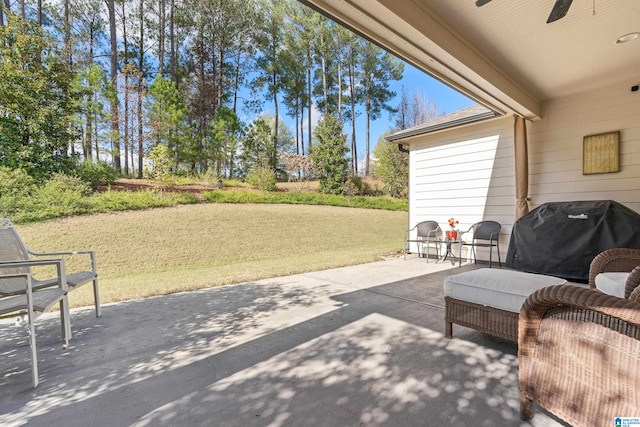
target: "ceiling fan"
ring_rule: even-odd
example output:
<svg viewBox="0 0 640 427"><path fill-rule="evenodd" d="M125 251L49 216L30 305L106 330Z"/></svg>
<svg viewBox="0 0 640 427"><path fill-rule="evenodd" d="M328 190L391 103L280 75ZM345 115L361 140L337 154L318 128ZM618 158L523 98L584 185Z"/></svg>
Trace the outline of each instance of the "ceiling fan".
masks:
<svg viewBox="0 0 640 427"><path fill-rule="evenodd" d="M571 5L573 0L556 0L550 15L546 23L551 23L564 17L567 13ZM492 0L476 0L476 6L480 7L490 2Z"/></svg>

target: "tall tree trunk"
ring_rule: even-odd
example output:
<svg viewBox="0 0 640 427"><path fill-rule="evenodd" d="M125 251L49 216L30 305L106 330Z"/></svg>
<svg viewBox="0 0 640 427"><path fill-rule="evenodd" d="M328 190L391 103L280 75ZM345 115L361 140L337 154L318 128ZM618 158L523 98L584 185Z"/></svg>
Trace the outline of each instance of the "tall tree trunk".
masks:
<svg viewBox="0 0 640 427"><path fill-rule="evenodd" d="M88 111L85 118L86 122L85 135L85 149L84 151L85 161L91 162L92 160L92 114ZM87 94L87 101L91 100L91 94Z"/></svg>
<svg viewBox="0 0 640 427"><path fill-rule="evenodd" d="M134 159L136 148L135 139L134 141L133 137L130 146L130 151L129 155L131 160L131 176L135 177L136 176L136 166L134 160ZM141 100L140 99L140 95L138 92L138 104Z"/></svg>
<svg viewBox="0 0 640 427"><path fill-rule="evenodd" d="M304 132L304 109L305 109L303 97L301 95L300 100L300 114L299 121L300 137L301 155L305 155Z"/></svg>
<svg viewBox="0 0 640 427"><path fill-rule="evenodd" d="M142 179L143 149L143 111L142 104L144 88L144 16L144 0L140 0L140 20L139 18L140 32L139 61L138 82L138 103L137 108L138 130L138 178ZM161 0L162 8L162 21L164 24L164 0ZM164 35L162 35L161 50L164 51ZM162 64L164 53L162 53L162 58L159 63ZM160 31L164 32L164 28ZM162 72L160 72L160 76L162 76ZM132 163L133 161L133 154L132 156Z"/></svg>
<svg viewBox="0 0 640 427"><path fill-rule="evenodd" d="M359 175L358 174L358 161L357 154L356 131L355 121L356 117L355 106L356 102L355 89L355 67L353 63L353 58L351 58L349 62L349 84L350 88L351 108L351 139L352 161L352 171L355 176Z"/></svg>
<svg viewBox="0 0 640 427"><path fill-rule="evenodd" d="M342 105L342 72L341 61L339 57L338 64L338 71L337 69L338 75L338 104L337 109L338 113L338 117L342 118L342 113L341 109Z"/></svg>
<svg viewBox="0 0 640 427"><path fill-rule="evenodd" d="M71 36L70 25L70 21L69 0L64 0L63 9L63 15L64 53L68 70L72 70ZM90 154L90 145L88 145L87 140L83 138L82 143L82 149L84 161L90 160L89 152ZM75 149L75 142L71 141L71 152L74 153ZM41 1L38 0L39 9L41 9ZM39 18L41 21L41 11L39 14ZM84 125L91 127L88 123ZM89 142L90 138L88 138Z"/></svg>
<svg viewBox="0 0 640 427"><path fill-rule="evenodd" d="M93 157L92 150L93 145L92 136L92 126L95 114L93 101L94 95L93 87L91 86L91 88L87 94L86 102L89 107L86 112L86 148L85 161L88 160L92 161ZM91 23L89 35L89 61L93 60L94 45L95 39L95 33L93 23ZM68 5L69 0L64 1ZM99 161L98 157L95 161Z"/></svg>
<svg viewBox="0 0 640 427"><path fill-rule="evenodd" d="M233 109L233 112L237 114L237 104L239 87L240 75L241 55L241 51L242 50L238 49L235 68L234 85Z"/></svg>
<svg viewBox="0 0 640 427"><path fill-rule="evenodd" d="M326 59L323 52L322 53L321 58L322 80L323 89L324 109L324 114L328 114L328 105L327 82Z"/></svg>
<svg viewBox="0 0 640 427"><path fill-rule="evenodd" d="M25 0L20 0L20 14L23 20L26 20L26 9Z"/></svg>
<svg viewBox="0 0 640 427"><path fill-rule="evenodd" d="M5 26L4 19L4 4L2 0L0 0L0 27L1 27Z"/></svg>
<svg viewBox="0 0 640 427"><path fill-rule="evenodd" d="M170 7L170 24L169 28L170 32L170 66L171 80L177 83L176 80L176 70L177 64L176 51L175 40L174 27L175 19L174 21L175 4L175 0L171 0Z"/></svg>
<svg viewBox="0 0 640 427"><path fill-rule="evenodd" d="M99 162L100 160L100 151L98 133L98 116L94 111L93 116L94 123L93 121L94 137L95 145L96 161ZM94 95L94 101L97 105L98 99L98 95L96 92Z"/></svg>
<svg viewBox="0 0 640 427"><path fill-rule="evenodd" d="M124 74L125 79L124 84L124 137L123 141L124 145L124 173L127 177L129 173L129 159L128 155L129 143L129 120L130 116L129 111L130 85L130 76L128 70Z"/></svg>
<svg viewBox="0 0 640 427"><path fill-rule="evenodd" d="M118 70L117 41L115 7L115 0L106 0L108 9L110 32L110 47L111 69L110 82L116 95L118 86L117 82ZM115 170L120 173L121 169L119 130L118 103L117 97L113 97L110 101L111 119L111 137L113 164Z"/></svg>
<svg viewBox="0 0 640 427"><path fill-rule="evenodd" d="M216 108L213 114L220 110L220 108L222 105L223 92L224 82L224 64L225 58L222 43L219 48L217 74L217 80L216 97L217 99L215 104Z"/></svg>
<svg viewBox="0 0 640 427"><path fill-rule="evenodd" d="M138 169L137 178L142 180L143 176L143 167L144 149L142 129L143 129L142 123L139 122L138 133ZM142 93L141 90L138 94L139 99L138 100L138 111L139 119L141 119L142 109Z"/></svg>
<svg viewBox="0 0 640 427"><path fill-rule="evenodd" d="M159 36L158 63L159 61L158 70L158 75L162 77L164 73L164 65L165 43L165 0L159 0Z"/></svg>
<svg viewBox="0 0 640 427"><path fill-rule="evenodd" d="M312 89L311 66L311 62L309 62L309 68L307 72L308 84L308 105L307 110L308 108L308 138L309 136L308 145L308 151L311 155L312 147L312 138L313 140L312 131Z"/></svg>
<svg viewBox="0 0 640 427"><path fill-rule="evenodd" d="M124 145L123 149L124 153L124 173L128 178L129 172L129 151L130 131L129 120L130 116L129 112L130 94L130 87L131 68L129 65L129 57L126 18L126 1L122 1L122 32L123 36L124 58L125 70L124 75L125 79L124 86L124 137L123 141Z"/></svg>
<svg viewBox="0 0 640 427"><path fill-rule="evenodd" d="M70 17L70 9L69 0L64 0L64 38L65 54L67 62L69 69L71 69L72 63L72 56L71 49L72 51L71 40Z"/></svg>
<svg viewBox="0 0 640 427"><path fill-rule="evenodd" d="M369 95L367 95L366 106L366 136L365 153L365 176L369 176L370 158L370 124L371 104L371 100Z"/></svg>
<svg viewBox="0 0 640 427"><path fill-rule="evenodd" d="M279 112L278 108L277 87L277 74L275 69L272 74L273 94L274 103L275 111L274 136L274 151L272 157L272 166L275 170L277 163L277 150L278 146L279 124Z"/></svg>
<svg viewBox="0 0 640 427"><path fill-rule="evenodd" d="M206 83L205 49L205 46L203 30L201 28L199 38L199 49L200 53L199 64L199 75L201 95L198 104L198 125L197 136L199 143L199 152L203 153L206 147L205 146L204 134L206 126L205 101L207 97ZM193 161L193 171L196 172L196 158ZM201 157L200 166L203 167L203 157Z"/></svg>
<svg viewBox="0 0 640 427"><path fill-rule="evenodd" d="M40 27L42 27L43 22L42 5L42 0L37 0L37 22Z"/></svg>
<svg viewBox="0 0 640 427"><path fill-rule="evenodd" d="M296 98L295 105L295 118L294 123L296 123L295 127L296 137L296 154L300 156L300 136L299 129L297 125L298 120L300 115L300 111L299 98Z"/></svg>

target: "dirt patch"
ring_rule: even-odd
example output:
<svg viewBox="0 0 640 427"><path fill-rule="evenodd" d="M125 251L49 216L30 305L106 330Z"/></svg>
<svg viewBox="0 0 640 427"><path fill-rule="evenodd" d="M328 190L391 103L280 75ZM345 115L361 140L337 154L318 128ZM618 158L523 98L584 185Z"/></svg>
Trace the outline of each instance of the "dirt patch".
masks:
<svg viewBox="0 0 640 427"><path fill-rule="evenodd" d="M119 179L116 183L108 186L101 186L97 187L97 191L101 192L112 191L136 191L153 189L157 190L175 192L186 192L201 196L203 192L217 190L217 187L213 185L201 184L175 185L161 183L148 180L128 179ZM228 187L224 186L221 191L234 191L253 192L257 193L261 191L248 186ZM285 184L279 183L276 192L289 192L296 191L294 188ZM310 189L306 189L302 191L316 192L316 190Z"/></svg>
<svg viewBox="0 0 640 427"><path fill-rule="evenodd" d="M98 187L98 191L137 191L149 189L154 189L166 191L200 193L206 191L216 190L215 186L200 184L178 185L170 185L143 180L121 179L116 182L116 183L109 186L102 186Z"/></svg>
<svg viewBox="0 0 640 427"><path fill-rule="evenodd" d="M386 260L391 260L401 258L405 256L404 251L400 250L398 251L387 252L379 255L381 259Z"/></svg>

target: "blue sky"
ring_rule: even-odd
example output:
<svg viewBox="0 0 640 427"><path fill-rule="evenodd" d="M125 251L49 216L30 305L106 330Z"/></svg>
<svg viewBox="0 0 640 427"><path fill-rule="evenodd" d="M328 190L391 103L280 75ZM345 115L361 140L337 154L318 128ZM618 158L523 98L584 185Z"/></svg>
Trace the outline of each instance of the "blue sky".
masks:
<svg viewBox="0 0 640 427"><path fill-rule="evenodd" d="M391 88L397 95L389 104L395 107L399 104L403 85L410 95L416 92L426 95L429 102L435 104L439 114L454 112L474 104L475 102L425 73L410 65L406 64L402 80L392 82ZM371 123L370 143L372 152L380 136L393 127L393 120L388 113L383 113L379 119ZM366 127L365 116L362 112L356 119L356 137L359 161L364 160L366 139ZM295 135L294 119L287 117L282 118L288 125L293 135ZM265 101L263 113L273 114L273 106ZM345 127L345 134L347 134L347 141L351 141L351 124L347 123ZM320 114L313 114L314 118L313 128ZM252 120L244 116L242 120L248 122ZM305 133L305 148L309 137Z"/></svg>
<svg viewBox="0 0 640 427"><path fill-rule="evenodd" d="M402 84L412 94L417 86L428 95L429 99L437 105L439 112L448 114L475 104L475 102L420 70L406 63L403 79L401 81L393 83L392 88L398 95L392 104L397 104L399 101L399 96Z"/></svg>
<svg viewBox="0 0 640 427"><path fill-rule="evenodd" d="M409 94L417 92L426 94L430 102L437 106L438 114L448 114L475 104L476 102L463 95L420 70L406 63L402 80L395 82L391 85L392 90L397 93L396 98L389 104L396 106L399 104L402 87L403 85ZM374 140L377 141L379 135L383 133L393 126L393 124L387 113L376 122L377 133ZM374 135L372 129L372 141Z"/></svg>

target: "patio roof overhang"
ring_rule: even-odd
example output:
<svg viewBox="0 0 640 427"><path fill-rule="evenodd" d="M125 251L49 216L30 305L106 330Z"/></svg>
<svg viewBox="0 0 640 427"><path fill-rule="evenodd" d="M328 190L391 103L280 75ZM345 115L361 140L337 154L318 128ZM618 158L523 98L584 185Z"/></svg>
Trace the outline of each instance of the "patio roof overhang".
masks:
<svg viewBox="0 0 640 427"><path fill-rule="evenodd" d="M301 0L301 2L319 11L387 50L397 55L417 68L500 114L516 113L533 121L541 117L540 102L520 87L503 72L488 61L478 52L461 39L437 17L432 15L424 8L411 1L383 0L379 1L361 0Z"/></svg>
<svg viewBox="0 0 640 427"><path fill-rule="evenodd" d="M567 16L551 24L546 23L553 2L516 2L494 1L479 8L474 1L426 0L298 0L337 21L488 108L502 115L517 115L534 122L542 117L544 101L574 94L613 83L636 85L640 82L637 72L640 67L640 40L622 44L615 42L622 34L640 31L640 3L635 0L600 0L596 2L574 1Z"/></svg>

